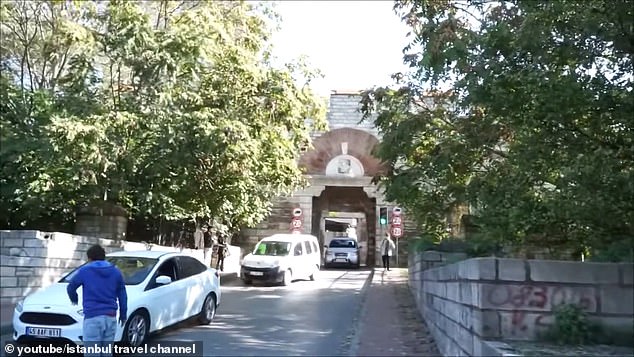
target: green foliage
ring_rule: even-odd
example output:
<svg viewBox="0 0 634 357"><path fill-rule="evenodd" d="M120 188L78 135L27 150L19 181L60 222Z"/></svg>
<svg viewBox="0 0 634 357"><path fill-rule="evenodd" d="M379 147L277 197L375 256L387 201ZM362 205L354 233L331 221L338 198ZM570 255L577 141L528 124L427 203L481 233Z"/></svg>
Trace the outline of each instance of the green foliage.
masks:
<svg viewBox="0 0 634 357"><path fill-rule="evenodd" d="M482 246L493 247L508 245L545 247L554 246L575 250L606 251L622 240L634 236L634 113L632 6L626 1L496 2L397 0L394 8L411 28L412 36L403 58L412 68L410 73L396 75L401 88L376 88L365 93L362 103L365 114L376 114L376 124L384 139L376 153L392 167L389 174L380 181L386 187L387 199L398 202L409 211L425 233L440 239L447 236L447 216L458 206L469 204L480 235L488 241Z"/></svg>
<svg viewBox="0 0 634 357"><path fill-rule="evenodd" d="M594 343L599 339L602 333L600 326L594 323L589 320L586 313L579 307L573 304L560 304L554 308L555 320L554 324L548 328L543 337L547 340L560 344L573 345L580 345Z"/></svg>
<svg viewBox="0 0 634 357"><path fill-rule="evenodd" d="M588 261L595 262L629 262L634 263L634 237L625 237L621 240L616 240L610 245L603 249L596 249L589 252Z"/></svg>
<svg viewBox="0 0 634 357"><path fill-rule="evenodd" d="M18 227L46 215L70 222L78 205L101 199L120 204L134 216L179 219L204 216L235 226L254 225L267 215L272 198L290 192L305 184L296 162L301 148L308 144L312 127L305 122L309 117L318 129L324 127L324 105L310 93L308 85L316 74L301 61L278 68L270 64L269 26L275 16L266 5L262 8L246 2L164 1L61 2L51 1L6 1L1 3L2 19L2 138L0 161L2 200L0 215L3 227ZM297 84L301 77L306 85Z"/></svg>

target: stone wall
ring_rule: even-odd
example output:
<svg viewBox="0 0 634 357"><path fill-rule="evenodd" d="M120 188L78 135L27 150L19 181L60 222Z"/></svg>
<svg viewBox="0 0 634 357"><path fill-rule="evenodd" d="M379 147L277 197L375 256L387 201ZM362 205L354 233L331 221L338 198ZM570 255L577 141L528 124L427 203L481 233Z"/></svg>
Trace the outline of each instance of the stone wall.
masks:
<svg viewBox="0 0 634 357"><path fill-rule="evenodd" d="M327 115L328 129L333 130L341 128L350 127L366 131L373 134L379 138L379 134L374 125L374 116L367 120L363 120L363 115L360 111L360 101L362 98L359 91L336 91L329 96L329 107ZM313 133L314 137L318 136L323 133Z"/></svg>
<svg viewBox="0 0 634 357"><path fill-rule="evenodd" d="M86 261L86 251L92 244L101 244L107 252L145 250L174 251L183 252L192 256L209 266L210 257L205 258L202 250L183 249L136 242L130 242L118 240L111 240L60 233L54 233L28 230L20 231L1 230L0 235L0 287L0 304L13 304L27 295L60 280L61 276ZM225 259L225 272L239 272L239 265L241 253L239 247L230 246L230 256Z"/></svg>
<svg viewBox="0 0 634 357"><path fill-rule="evenodd" d="M610 330L633 334L634 325L633 309L634 293L632 264L594 263L487 258L470 259L438 267L438 259L430 260L434 253L427 252L409 255L409 284L421 314L427 323L441 352L447 356L475 356L490 355L485 340L533 340L553 322L553 307L562 303L574 303L583 308L591 318Z"/></svg>

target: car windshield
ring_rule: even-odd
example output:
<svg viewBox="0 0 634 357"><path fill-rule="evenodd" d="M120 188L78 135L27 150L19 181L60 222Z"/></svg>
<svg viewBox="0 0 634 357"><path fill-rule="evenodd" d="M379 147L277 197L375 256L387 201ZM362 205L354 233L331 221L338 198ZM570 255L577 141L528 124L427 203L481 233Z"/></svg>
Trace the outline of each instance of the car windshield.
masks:
<svg viewBox="0 0 634 357"><path fill-rule="evenodd" d="M332 248L356 248L357 246L356 241L354 240L335 239L330 242L329 247Z"/></svg>
<svg viewBox="0 0 634 357"><path fill-rule="evenodd" d="M142 282L147 276L156 264L158 260L153 258L129 257L117 256L115 257L106 257L106 260L117 267L122 273L126 285L136 285ZM59 281L68 283L84 264L72 271Z"/></svg>
<svg viewBox="0 0 634 357"><path fill-rule="evenodd" d="M285 256L289 254L291 243L287 242L268 241L266 242L260 242L254 251L253 255L262 255L281 256Z"/></svg>

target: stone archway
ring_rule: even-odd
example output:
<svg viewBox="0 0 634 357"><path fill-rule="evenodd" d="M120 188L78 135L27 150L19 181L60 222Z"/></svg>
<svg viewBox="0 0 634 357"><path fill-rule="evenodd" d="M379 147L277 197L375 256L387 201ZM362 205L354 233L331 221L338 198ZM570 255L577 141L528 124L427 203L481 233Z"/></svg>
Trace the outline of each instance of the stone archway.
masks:
<svg viewBox="0 0 634 357"><path fill-rule="evenodd" d="M329 237L324 228L326 219L348 219L352 218L356 220L356 233L358 241L362 248L360 254L362 265L372 266L375 260L373 247L375 246L374 237L376 236L375 223L375 218L376 200L368 196L362 187L338 186L326 186L319 196L313 197L312 204L312 230L313 234L317 235L321 245L328 242Z"/></svg>
<svg viewBox="0 0 634 357"><path fill-rule="evenodd" d="M374 151L380 141L372 134L365 131L352 128L340 128L325 133L317 138L313 142L313 149L303 154L299 161L299 165L307 175L325 175L332 174L336 176L335 172L330 170L333 164L339 163L339 159L350 160L351 165L355 164L363 170L354 172L354 167L349 171L344 171L342 175L352 177L373 176L385 172L385 167L378 158L374 157ZM348 175L351 171L354 175Z"/></svg>

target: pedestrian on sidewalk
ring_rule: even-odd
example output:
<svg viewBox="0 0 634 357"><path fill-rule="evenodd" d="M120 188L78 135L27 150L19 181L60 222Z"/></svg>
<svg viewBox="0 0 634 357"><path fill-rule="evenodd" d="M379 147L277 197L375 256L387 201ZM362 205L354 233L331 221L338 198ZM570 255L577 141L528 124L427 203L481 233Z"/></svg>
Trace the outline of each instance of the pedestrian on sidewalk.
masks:
<svg viewBox="0 0 634 357"><path fill-rule="evenodd" d="M226 245L226 235L222 234L219 234L218 239L217 261L216 266L216 270L224 271L224 259L227 255L228 249Z"/></svg>
<svg viewBox="0 0 634 357"><path fill-rule="evenodd" d="M390 269L390 259L395 249L395 244L392 240L389 233L386 233L384 238L381 243L380 249L382 256L383 268L389 271Z"/></svg>
<svg viewBox="0 0 634 357"><path fill-rule="evenodd" d="M84 318L83 323L83 338L84 346L93 348L93 352L98 349L104 353L87 353L84 356L112 356L112 347L115 337L117 321L117 310L119 310L119 323L123 326L127 318L127 295L125 285L121 271L116 267L105 260L105 250L99 245L93 245L87 250L88 263L79 269L71 279L67 287L67 293L73 305L78 305L78 298L77 289L82 285L83 292L82 305Z"/></svg>

